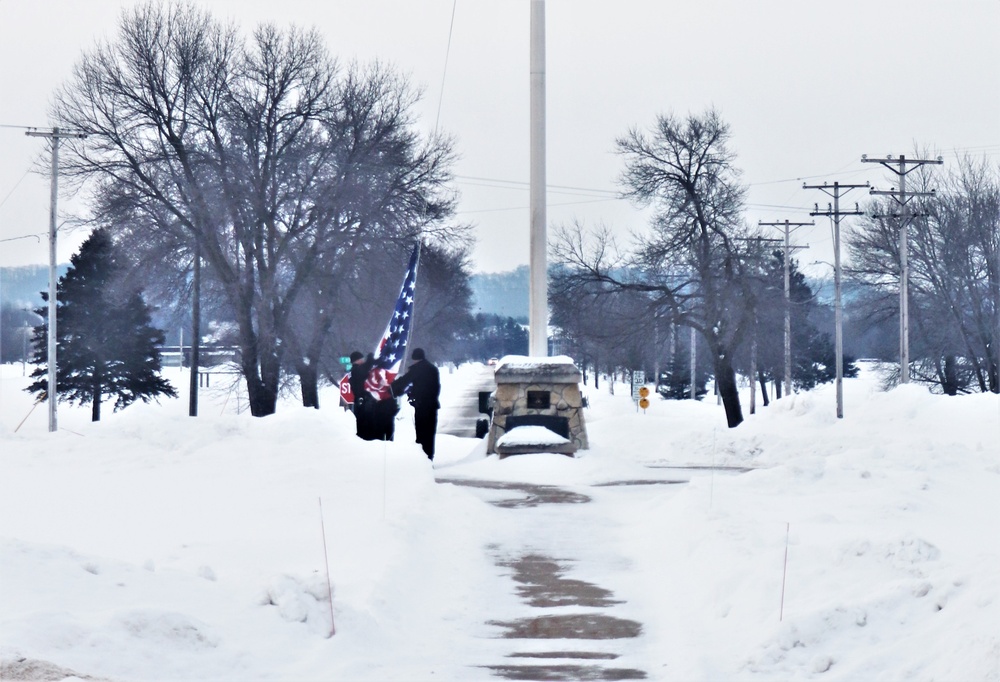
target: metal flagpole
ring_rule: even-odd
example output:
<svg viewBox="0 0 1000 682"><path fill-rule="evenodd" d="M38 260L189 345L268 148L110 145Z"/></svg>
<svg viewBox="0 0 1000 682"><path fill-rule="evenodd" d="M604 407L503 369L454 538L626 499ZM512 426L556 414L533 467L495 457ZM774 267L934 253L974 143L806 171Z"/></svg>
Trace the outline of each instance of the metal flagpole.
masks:
<svg viewBox="0 0 1000 682"><path fill-rule="evenodd" d="M529 356L548 357L547 335L548 317L547 286L546 186L545 95L545 0L532 0L530 22L530 241L529 322Z"/></svg>
<svg viewBox="0 0 1000 682"><path fill-rule="evenodd" d="M412 340L415 323L416 305L415 301L411 312L410 321L410 332L408 335L401 371L405 372L409 361L413 345ZM413 294L415 298L415 287L417 279L422 248L422 240L418 239L417 246L417 256L414 268L413 279L414 289Z"/></svg>

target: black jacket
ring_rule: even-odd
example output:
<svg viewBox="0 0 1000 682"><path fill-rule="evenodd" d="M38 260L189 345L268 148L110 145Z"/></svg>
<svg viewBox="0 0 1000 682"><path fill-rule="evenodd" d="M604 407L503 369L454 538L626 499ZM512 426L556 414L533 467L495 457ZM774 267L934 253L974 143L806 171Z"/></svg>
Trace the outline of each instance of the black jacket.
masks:
<svg viewBox="0 0 1000 682"><path fill-rule="evenodd" d="M364 385L371 368L371 360L366 360L365 362L352 365L351 369L349 382L355 403L359 402L359 397L365 398L370 397L364 387Z"/></svg>
<svg viewBox="0 0 1000 682"><path fill-rule="evenodd" d="M440 392L440 382L439 371L433 364L426 360L420 360L411 365L408 371L394 380L392 384L392 391L394 396L399 396L408 391L412 402L416 410L435 410L441 408L438 400Z"/></svg>

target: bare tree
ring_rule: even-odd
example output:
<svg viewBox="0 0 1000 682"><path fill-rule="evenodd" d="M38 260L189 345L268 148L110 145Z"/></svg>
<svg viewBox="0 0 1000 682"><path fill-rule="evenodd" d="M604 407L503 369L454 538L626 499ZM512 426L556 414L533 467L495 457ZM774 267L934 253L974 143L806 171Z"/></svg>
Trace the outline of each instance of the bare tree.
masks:
<svg viewBox="0 0 1000 682"><path fill-rule="evenodd" d="M749 261L761 258L742 217L745 191L734 164L735 156L728 146L730 129L713 109L702 115L689 115L685 120L669 115L659 115L649 134L634 128L615 142L626 163L621 180L626 196L657 210L650 234L642 237L634 253L618 259L615 246L607 231L588 243L579 231L562 231L556 250L558 258L590 280L649 294L651 305L677 324L695 328L705 341L712 355L716 378L730 428L743 422L732 356L752 321L752 289L748 287Z"/></svg>
<svg viewBox="0 0 1000 682"><path fill-rule="evenodd" d="M470 252L468 245L458 244L451 246L435 243L423 245L416 295L412 344L425 348L429 357L441 360L454 358L457 353L457 339L473 330Z"/></svg>
<svg viewBox="0 0 1000 682"><path fill-rule="evenodd" d="M414 131L411 110L417 99L404 80L381 64L366 67L352 66L339 84L336 105L324 120L333 154L323 171L323 192L316 197L315 208L323 213L323 221L332 227L322 248L311 254L312 243L295 245L296 262L309 262L308 277L303 280L303 293L309 303L298 306L295 325L286 325L285 333L290 363L299 377L304 405L318 408L318 379L329 362L322 355L330 348L331 334L340 339L355 337L367 327L368 317L359 321L349 309L374 295L396 296L396 276L385 278L395 264L403 266L414 243L421 237L462 240L468 228L443 222L454 211L454 194L446 189L453 157L449 140L437 136L424 142ZM352 333L336 332L335 326L360 321L360 327ZM369 285L357 290L358 280L369 280Z"/></svg>
<svg viewBox="0 0 1000 682"><path fill-rule="evenodd" d="M662 333L658 336L657 310L649 294L604 282L594 281L583 271L558 268L550 275L549 302L551 313L551 324L558 329L556 340L584 367L593 366L596 376L602 370L609 371L642 369L652 376L658 353L662 353L668 338L668 324L663 324Z"/></svg>
<svg viewBox="0 0 1000 682"><path fill-rule="evenodd" d="M297 299L319 273L336 273L338 259L350 256L355 244L368 240L402 238L449 213L453 201L442 191L451 157L449 142L438 138L422 144L411 130L410 109L415 97L402 80L384 68L339 70L316 32L260 26L248 40L192 5L147 3L123 12L117 41L102 44L82 57L69 84L56 97L55 114L58 121L85 129L90 137L73 146L67 169L79 177L94 180L97 209L114 206L116 218L128 214L132 224L167 233L175 244L198 250L225 293L239 331L240 361L254 416L274 413L284 356L293 345L289 320ZM403 221L391 217L403 208L411 210ZM307 359L309 343L296 345Z"/></svg>
<svg viewBox="0 0 1000 682"><path fill-rule="evenodd" d="M952 395L969 390L998 391L996 342L1000 333L1000 294L995 283L1000 277L1000 262L997 257L1000 240L1000 184L996 170L985 162L966 157L949 170L934 199L922 202L914 212L919 214L907 224L910 249L910 315L915 334L911 344L914 377L938 385L944 393ZM875 321L895 314L899 275L898 232L901 226L890 204L873 201L869 212L875 216L862 221L847 239L852 261L851 275L870 292L863 300L867 314ZM916 180L929 187L931 179L920 173Z"/></svg>

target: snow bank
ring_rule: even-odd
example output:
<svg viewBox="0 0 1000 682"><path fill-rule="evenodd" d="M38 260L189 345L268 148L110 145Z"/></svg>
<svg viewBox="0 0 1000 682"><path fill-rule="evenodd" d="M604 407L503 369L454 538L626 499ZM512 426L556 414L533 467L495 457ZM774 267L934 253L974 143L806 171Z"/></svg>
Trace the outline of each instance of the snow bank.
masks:
<svg viewBox="0 0 1000 682"><path fill-rule="evenodd" d="M362 442L354 437L353 417L336 408L336 389L322 394L323 410L300 409L291 398L273 418L247 417L245 398L228 385L203 393L202 416L188 419L186 400L135 406L91 425L86 408L60 407L60 433L46 433L44 409L32 410L19 367L4 366L0 402L0 662L23 658L81 675L135 680L453 680L488 679L483 666L505 660L486 621L519 613L515 585L498 570L489 547L518 541L578 548L574 569L615 593L644 628L628 659L653 679L728 680L1000 680L1000 404L993 394L942 398L913 385L881 393L871 372L845 383L845 419L836 419L832 387L785 397L730 431L716 403L657 400L641 413L619 384L617 395L590 390L587 417L591 448L572 458L557 454L487 458L483 441L441 435L433 468L414 441L409 406L405 406L394 443ZM434 476L558 485L590 496L576 525L550 524L553 512L494 508L476 490L435 483ZM473 369L442 372L445 393L459 397ZM330 607L321 522L325 527L337 635L330 637ZM690 480L685 485L597 485L641 481ZM168 377L186 387L185 374Z"/></svg>

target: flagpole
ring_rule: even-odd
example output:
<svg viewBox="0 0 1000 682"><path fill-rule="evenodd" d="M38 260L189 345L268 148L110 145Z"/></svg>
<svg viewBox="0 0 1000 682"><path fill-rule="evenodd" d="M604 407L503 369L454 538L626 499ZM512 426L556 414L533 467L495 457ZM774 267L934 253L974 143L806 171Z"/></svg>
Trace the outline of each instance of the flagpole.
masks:
<svg viewBox="0 0 1000 682"><path fill-rule="evenodd" d="M368 377L372 384L369 390L378 392L380 399L387 399L388 384L402 369L409 356L410 339L412 335L416 281L421 245L419 240L410 255L399 294L387 327L376 347L375 353L376 363L370 371Z"/></svg>
<svg viewBox="0 0 1000 682"><path fill-rule="evenodd" d="M548 357L547 242L546 205L545 78L545 0L532 0L530 10L530 132L529 136L530 156L529 198L530 210L529 249L529 357Z"/></svg>
<svg viewBox="0 0 1000 682"><path fill-rule="evenodd" d="M400 369L405 372L407 365L408 367L411 352L413 331L415 327L414 323L416 310L416 302L415 299L410 320L410 332L404 353L403 363ZM416 248L417 252L417 256L414 268L414 300L415 298L415 284L418 272L422 247L422 240L418 239Z"/></svg>

